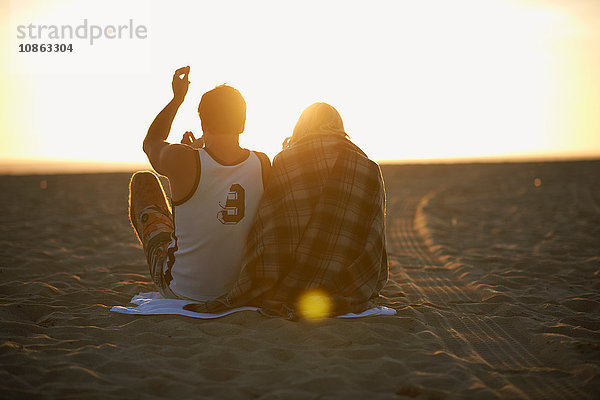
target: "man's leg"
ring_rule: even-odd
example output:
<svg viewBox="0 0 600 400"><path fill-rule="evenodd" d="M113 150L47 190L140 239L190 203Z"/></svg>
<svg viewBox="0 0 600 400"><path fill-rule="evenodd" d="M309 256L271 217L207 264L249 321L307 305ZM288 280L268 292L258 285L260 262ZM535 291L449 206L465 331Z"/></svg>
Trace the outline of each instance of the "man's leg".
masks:
<svg viewBox="0 0 600 400"><path fill-rule="evenodd" d="M150 172L137 172L132 177L130 184L129 209L130 219L138 238L142 244L153 282L164 297L173 298L177 297L171 290L169 286L171 279L170 271L165 271L165 267L168 257L168 249L171 242L171 237L174 230L174 224L171 210L163 189L156 175Z"/></svg>
<svg viewBox="0 0 600 400"><path fill-rule="evenodd" d="M129 214L130 220L139 240L143 244L142 230L140 223L143 221L138 221L141 211L150 206L156 206L167 211L171 215L171 209L161 184L158 178L154 173L147 171L141 171L134 174L131 179L129 189Z"/></svg>

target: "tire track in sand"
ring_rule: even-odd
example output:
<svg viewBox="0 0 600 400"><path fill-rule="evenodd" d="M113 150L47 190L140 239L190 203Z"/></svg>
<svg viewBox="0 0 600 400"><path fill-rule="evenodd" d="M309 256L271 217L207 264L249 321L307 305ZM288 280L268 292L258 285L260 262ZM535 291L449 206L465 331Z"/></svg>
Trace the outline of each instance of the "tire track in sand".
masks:
<svg viewBox="0 0 600 400"><path fill-rule="evenodd" d="M590 397L566 378L562 379L551 366L546 365L531 347L531 335L521 327L508 323L503 319L488 315L487 304L482 303L487 293L483 288L460 274L455 263L443 263L425 244L424 238L419 235L415 226L415 219L423 217L422 208L435 193L431 192L424 196L415 194L388 200L395 215L388 219L389 251L391 257L393 278L403 291L411 306L421 310L426 321L442 340L445 347L442 351L448 352L458 359L464 360L477 378L504 397L538 399L580 399ZM481 312L475 311L479 306L483 306ZM403 264L402 260L410 262Z"/></svg>

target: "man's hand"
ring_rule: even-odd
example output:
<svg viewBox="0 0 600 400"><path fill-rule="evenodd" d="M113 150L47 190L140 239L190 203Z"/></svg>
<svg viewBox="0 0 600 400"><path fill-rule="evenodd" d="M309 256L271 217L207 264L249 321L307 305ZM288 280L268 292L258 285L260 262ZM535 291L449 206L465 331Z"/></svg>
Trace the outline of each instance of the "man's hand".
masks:
<svg viewBox="0 0 600 400"><path fill-rule="evenodd" d="M181 141L181 143L189 146L195 149L199 149L203 147L204 145L204 140L203 136L197 139L196 139L191 131L186 131L188 132L185 132Z"/></svg>
<svg viewBox="0 0 600 400"><path fill-rule="evenodd" d="M189 84L190 83L188 79L190 69L189 65L178 69L175 73L173 77L172 84L172 88L174 96L174 99L179 100L177 101L183 102L188 90Z"/></svg>
<svg viewBox="0 0 600 400"><path fill-rule="evenodd" d="M149 128L143 143L143 149L154 169L159 173L169 176L169 162L163 163L161 160L163 159L162 154L164 149L168 149L170 145L166 140L169 134L175 116L187 93L189 84L188 78L190 67L186 66L177 70L173 77L172 86L174 97L155 118Z"/></svg>

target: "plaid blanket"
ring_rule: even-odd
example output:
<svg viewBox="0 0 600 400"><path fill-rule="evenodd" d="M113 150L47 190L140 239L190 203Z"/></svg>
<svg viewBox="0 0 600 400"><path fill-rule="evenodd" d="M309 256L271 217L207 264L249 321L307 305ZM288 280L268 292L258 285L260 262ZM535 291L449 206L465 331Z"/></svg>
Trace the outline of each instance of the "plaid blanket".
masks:
<svg viewBox="0 0 600 400"><path fill-rule="evenodd" d="M192 307L195 312L215 312L227 308L249 305L261 307L263 313L294 319L298 318L297 305L299 297L310 289L318 289L330 299L332 306L331 315L363 311L372 306L371 300L377 297L389 277L385 242L385 190L379 166L350 141L342 137L308 136L280 153L274 158L272 171L252 229L248 238L243 270L230 292L216 301Z"/></svg>

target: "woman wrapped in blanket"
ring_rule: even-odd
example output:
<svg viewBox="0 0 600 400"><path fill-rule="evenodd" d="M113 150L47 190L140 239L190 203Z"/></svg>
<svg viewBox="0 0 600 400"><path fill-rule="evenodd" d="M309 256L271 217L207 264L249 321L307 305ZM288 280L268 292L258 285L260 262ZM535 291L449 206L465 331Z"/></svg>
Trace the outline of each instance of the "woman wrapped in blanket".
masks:
<svg viewBox="0 0 600 400"><path fill-rule="evenodd" d="M229 293L215 301L200 305L189 305L188 309L200 312L213 312L228 308L248 305L259 306L263 313L294 319L303 318L318 318L362 311L371 307L388 279L388 267L385 243L385 190L379 166L368 158L348 137L344 130L342 119L336 109L325 103L315 103L303 111L291 135L284 141L283 150L274 159L270 176L247 242L243 270Z"/></svg>

